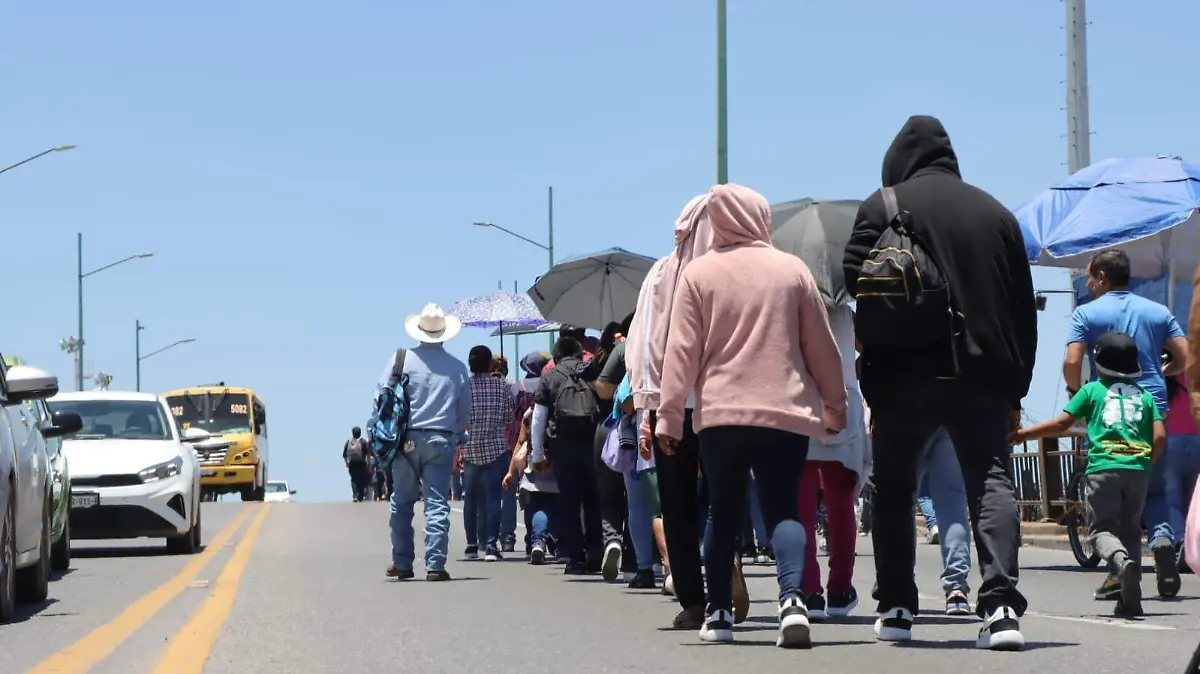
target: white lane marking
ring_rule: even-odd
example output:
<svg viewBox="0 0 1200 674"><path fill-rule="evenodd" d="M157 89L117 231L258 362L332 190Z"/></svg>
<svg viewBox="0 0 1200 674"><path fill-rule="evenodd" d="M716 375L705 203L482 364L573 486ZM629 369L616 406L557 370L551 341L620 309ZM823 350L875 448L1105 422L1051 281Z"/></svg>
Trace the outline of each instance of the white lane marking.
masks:
<svg viewBox="0 0 1200 674"><path fill-rule="evenodd" d="M1027 610L1025 615L1032 617L1105 626L1148 631L1178 631L1177 627L1141 622L1129 621L1115 618L1111 619L1073 616L1063 616ZM924 601L943 601L943 598L929 596L921 594L918 598Z"/></svg>

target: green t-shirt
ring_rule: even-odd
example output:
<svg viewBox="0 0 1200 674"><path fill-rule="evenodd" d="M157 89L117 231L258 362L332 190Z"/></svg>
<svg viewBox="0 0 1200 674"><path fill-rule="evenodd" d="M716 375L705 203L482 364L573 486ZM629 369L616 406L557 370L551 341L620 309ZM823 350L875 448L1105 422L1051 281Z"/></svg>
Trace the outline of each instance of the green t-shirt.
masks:
<svg viewBox="0 0 1200 674"><path fill-rule="evenodd" d="M1133 382L1103 379L1085 384L1064 408L1064 412L1074 417L1086 420L1089 444L1087 474L1108 470L1149 470L1151 464L1150 457L1153 440L1153 423L1162 419L1152 395Z"/></svg>

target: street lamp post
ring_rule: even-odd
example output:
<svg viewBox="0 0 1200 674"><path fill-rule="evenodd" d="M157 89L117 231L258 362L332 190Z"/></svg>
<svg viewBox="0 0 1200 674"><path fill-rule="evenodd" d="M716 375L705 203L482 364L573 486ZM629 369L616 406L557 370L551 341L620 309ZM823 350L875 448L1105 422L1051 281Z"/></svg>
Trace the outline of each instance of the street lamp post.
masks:
<svg viewBox="0 0 1200 674"><path fill-rule="evenodd" d="M717 0L717 144L717 184L728 184L728 146L726 42L726 0Z"/></svg>
<svg viewBox="0 0 1200 674"><path fill-rule="evenodd" d="M84 329L83 280L87 277L136 259L142 259L151 257L155 254L151 252L142 253L133 255L85 273L83 269L83 246L82 233L77 234L77 280L78 302L78 318L77 333L72 344L73 349L68 349L65 339L63 348L75 354L77 363L76 375L77 379L77 390L82 391L84 380Z"/></svg>
<svg viewBox="0 0 1200 674"><path fill-rule="evenodd" d="M532 245L547 251L548 257L548 269L553 268L555 262L554 249L553 186L548 186L548 236L547 243L543 244L499 225L488 221L476 221L471 224L479 227L494 228ZM551 346L553 343L553 335L550 336Z"/></svg>
<svg viewBox="0 0 1200 674"><path fill-rule="evenodd" d="M179 340L159 349L144 355L141 354L140 339L140 334L145 328L138 319L135 323L135 355L136 359L135 382L135 390L140 392L141 368L142 361L180 345L190 343L196 341L195 337Z"/></svg>
<svg viewBox="0 0 1200 674"><path fill-rule="evenodd" d="M48 149L2 169L0 169L1 174L52 153L68 151L74 149L75 145L68 144Z"/></svg>

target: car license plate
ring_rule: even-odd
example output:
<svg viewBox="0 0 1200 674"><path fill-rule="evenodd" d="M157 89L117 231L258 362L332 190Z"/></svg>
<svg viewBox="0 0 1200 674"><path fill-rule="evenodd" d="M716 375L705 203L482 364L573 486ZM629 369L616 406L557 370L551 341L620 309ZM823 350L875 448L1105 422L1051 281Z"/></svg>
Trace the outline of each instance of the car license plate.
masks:
<svg viewBox="0 0 1200 674"><path fill-rule="evenodd" d="M210 470L205 470L201 472L201 477L212 477L216 475L216 471Z"/></svg>
<svg viewBox="0 0 1200 674"><path fill-rule="evenodd" d="M70 504L71 508L89 508L99 505L99 495L92 493L72 493Z"/></svg>

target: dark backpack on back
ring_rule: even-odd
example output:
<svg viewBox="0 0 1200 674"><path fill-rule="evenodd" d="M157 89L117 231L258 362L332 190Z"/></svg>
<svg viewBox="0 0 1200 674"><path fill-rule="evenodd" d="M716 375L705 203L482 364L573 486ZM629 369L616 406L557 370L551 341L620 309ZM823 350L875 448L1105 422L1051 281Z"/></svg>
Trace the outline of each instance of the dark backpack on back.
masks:
<svg viewBox="0 0 1200 674"><path fill-rule="evenodd" d="M939 347L950 348L954 361L954 370L958 372L955 337L957 317L954 311L951 288L930 248L913 229L911 213L899 210L894 189L885 186L882 191L888 222L877 243L863 262L858 279L855 318L856 336L865 353L905 350L925 350Z"/></svg>
<svg viewBox="0 0 1200 674"><path fill-rule="evenodd" d="M346 459L352 463L360 463L366 460L366 439L361 438L352 438L348 440L345 447Z"/></svg>
<svg viewBox="0 0 1200 674"><path fill-rule="evenodd" d="M598 399L593 386L582 378L582 373L577 369L578 361L572 361L567 364L556 364L555 368L563 375L564 379L556 394L552 412L553 438L575 441L589 440L594 437L596 427L600 420L600 412Z"/></svg>
<svg viewBox="0 0 1200 674"><path fill-rule="evenodd" d="M375 404L374 412L367 426L373 449L382 466L388 466L395 455L398 448L404 443L410 416L410 399L407 391L408 375L404 373L405 349L397 349L391 375L386 386L381 390Z"/></svg>

